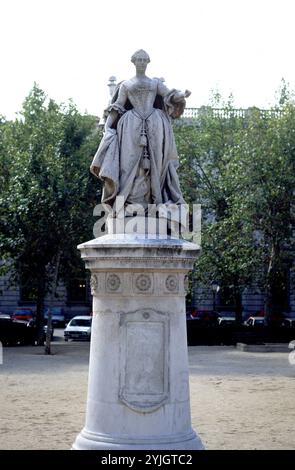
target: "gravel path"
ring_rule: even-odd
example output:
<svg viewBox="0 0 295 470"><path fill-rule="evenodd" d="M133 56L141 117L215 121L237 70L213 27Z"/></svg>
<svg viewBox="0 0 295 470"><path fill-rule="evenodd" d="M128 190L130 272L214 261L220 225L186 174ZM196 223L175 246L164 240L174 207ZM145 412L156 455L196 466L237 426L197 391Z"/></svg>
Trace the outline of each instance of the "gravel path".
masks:
<svg viewBox="0 0 295 470"><path fill-rule="evenodd" d="M232 347L189 347L191 405L193 427L197 430L207 449L295 449L295 435L294 431L295 415L295 366L288 363L288 353L247 353L239 351ZM77 434L84 425L89 353L89 343L64 343L60 341L52 344L53 356L43 356L43 348L33 347L18 347L6 348L3 355L4 363L0 367L0 449L69 449Z"/></svg>

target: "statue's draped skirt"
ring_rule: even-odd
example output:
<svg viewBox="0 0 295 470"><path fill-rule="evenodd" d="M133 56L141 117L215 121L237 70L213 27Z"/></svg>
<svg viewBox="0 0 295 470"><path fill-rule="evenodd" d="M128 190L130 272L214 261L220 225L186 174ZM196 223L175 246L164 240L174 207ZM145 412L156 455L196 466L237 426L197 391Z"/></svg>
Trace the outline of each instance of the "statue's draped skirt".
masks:
<svg viewBox="0 0 295 470"><path fill-rule="evenodd" d="M105 181L102 202L112 205L116 196L124 196L124 200L128 203L141 203L148 191L150 198L148 202L156 204L165 203L172 203L181 204L183 201L176 170L178 166L178 157L173 133L170 121L165 112L155 108L145 120L133 109L124 113L119 119L116 130L108 129L105 133L92 163L98 170L98 176ZM147 148L150 160L150 170L148 176L144 176L140 170L143 148L140 144L143 125L145 129L147 138Z"/></svg>

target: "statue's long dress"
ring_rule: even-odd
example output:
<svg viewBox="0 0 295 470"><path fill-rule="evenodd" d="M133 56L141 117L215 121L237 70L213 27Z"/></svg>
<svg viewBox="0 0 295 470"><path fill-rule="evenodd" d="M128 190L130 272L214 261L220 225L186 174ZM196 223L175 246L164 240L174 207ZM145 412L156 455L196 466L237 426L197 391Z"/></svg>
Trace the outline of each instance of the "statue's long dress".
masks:
<svg viewBox="0 0 295 470"><path fill-rule="evenodd" d="M151 79L149 88L141 90L130 86L128 81L121 83L117 101L110 105L109 110L115 109L120 115L116 129L110 129L106 131L91 165L92 172L105 181L102 202L112 205L116 196L124 196L125 203L149 203L158 204L165 203L184 204L176 170L179 164L175 142L171 124L171 119L168 114L174 106L171 100L177 90L168 90L159 79ZM151 169L147 172L141 170L143 153L142 140L143 129L146 136L147 146ZM154 103L158 95L163 97L163 109L147 106L149 102ZM147 103L146 111L144 115L138 110L144 108L136 105L142 103L144 98ZM126 104L133 108L128 110L122 104L122 96L126 98Z"/></svg>

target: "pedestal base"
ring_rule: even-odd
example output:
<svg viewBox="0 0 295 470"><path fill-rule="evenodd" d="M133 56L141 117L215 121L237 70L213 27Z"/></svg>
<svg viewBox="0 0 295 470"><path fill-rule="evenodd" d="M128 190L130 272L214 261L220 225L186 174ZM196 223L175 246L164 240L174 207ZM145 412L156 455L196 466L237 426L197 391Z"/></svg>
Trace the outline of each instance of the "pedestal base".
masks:
<svg viewBox="0 0 295 470"><path fill-rule="evenodd" d="M85 426L73 445L73 449L83 450L140 449L181 450L203 449L202 443L191 427L190 411L185 304L186 286L185 276L191 268L199 250L196 245L176 239L149 238L131 235L108 235L79 246L87 266L91 271L91 282L93 298L93 309L86 422Z"/></svg>
<svg viewBox="0 0 295 470"><path fill-rule="evenodd" d="M161 437L157 436L151 436L147 439L140 439L136 437L131 437L123 439L122 437L101 435L85 431L87 430L83 430L77 437L72 449L75 450L204 450L204 447L200 439L194 431L184 435L164 436Z"/></svg>

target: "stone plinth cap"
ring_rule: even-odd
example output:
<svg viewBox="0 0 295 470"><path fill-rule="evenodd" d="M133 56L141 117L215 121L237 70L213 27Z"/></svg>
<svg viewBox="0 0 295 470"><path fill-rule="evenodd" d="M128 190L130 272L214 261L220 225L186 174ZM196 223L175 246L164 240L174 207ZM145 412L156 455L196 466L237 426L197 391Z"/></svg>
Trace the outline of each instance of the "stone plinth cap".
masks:
<svg viewBox="0 0 295 470"><path fill-rule="evenodd" d="M159 236L151 239L140 235L122 234L110 234L89 241L81 244L76 247L80 250L91 248L112 248L110 247L119 248L146 248L179 249L193 251L200 251L200 247L193 243L180 239L163 237Z"/></svg>
<svg viewBox="0 0 295 470"><path fill-rule="evenodd" d="M150 239L139 235L132 235L110 234L87 242L79 245L78 248L81 252L82 259L85 260L87 268L92 270L119 269L147 269L182 270L186 271L192 268L194 262L200 252L200 247L197 245L184 240L171 238L159 238Z"/></svg>

